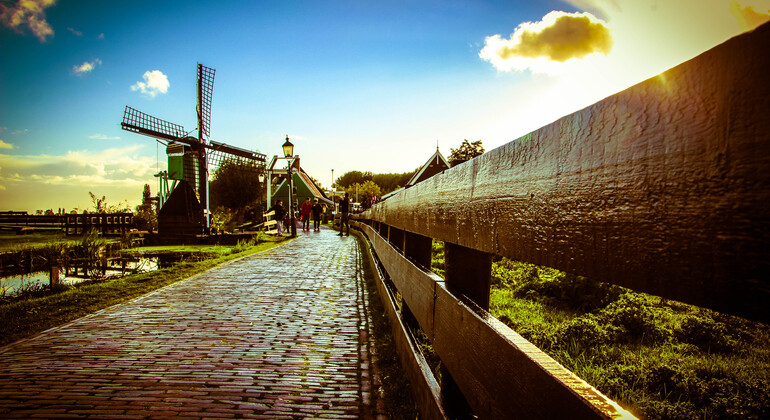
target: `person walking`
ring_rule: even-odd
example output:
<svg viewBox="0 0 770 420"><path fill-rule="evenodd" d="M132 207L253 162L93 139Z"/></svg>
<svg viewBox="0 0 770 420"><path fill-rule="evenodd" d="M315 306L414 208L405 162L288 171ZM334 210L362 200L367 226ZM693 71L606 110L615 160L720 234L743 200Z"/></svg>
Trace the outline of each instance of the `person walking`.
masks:
<svg viewBox="0 0 770 420"><path fill-rule="evenodd" d="M309 196L302 205L300 212L301 217L303 226L302 230L309 232L310 228L310 216L312 208L312 202Z"/></svg>
<svg viewBox="0 0 770 420"><path fill-rule="evenodd" d="M320 231L321 215L323 211L323 207L319 202L317 198L316 198L312 207L312 214L314 229L314 231Z"/></svg>
<svg viewBox="0 0 770 420"><path fill-rule="evenodd" d="M282 200L278 200L274 206L269 209L274 212L274 220L277 222L276 227L278 235L281 235L283 230L283 222L286 211L283 207L283 203Z"/></svg>
<svg viewBox="0 0 770 420"><path fill-rule="evenodd" d="M343 226L346 225L347 227L347 236L349 236L350 225L349 224L350 201L349 197L349 193L346 192L344 198L340 202L339 206L340 216L341 214L340 223L340 232L337 236L343 236Z"/></svg>

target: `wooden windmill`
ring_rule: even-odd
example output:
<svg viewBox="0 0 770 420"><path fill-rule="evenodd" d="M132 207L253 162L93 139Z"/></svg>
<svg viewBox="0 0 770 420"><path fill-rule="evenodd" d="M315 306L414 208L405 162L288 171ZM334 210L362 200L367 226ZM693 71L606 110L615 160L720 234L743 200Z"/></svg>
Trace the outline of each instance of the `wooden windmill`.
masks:
<svg viewBox="0 0 770 420"><path fill-rule="evenodd" d="M190 136L183 126L160 119L126 106L121 126L124 130L152 137L166 146L169 162L168 178L176 181L168 201L161 209L161 214L170 214L173 218L186 220L186 228L183 233L194 233L210 227L210 213L208 209L208 182L210 170L217 168L225 159L251 163L253 167L264 166L266 158L263 154L217 142L210 140L211 107L215 70L197 63L197 138ZM163 224L160 219L159 231L163 233Z"/></svg>

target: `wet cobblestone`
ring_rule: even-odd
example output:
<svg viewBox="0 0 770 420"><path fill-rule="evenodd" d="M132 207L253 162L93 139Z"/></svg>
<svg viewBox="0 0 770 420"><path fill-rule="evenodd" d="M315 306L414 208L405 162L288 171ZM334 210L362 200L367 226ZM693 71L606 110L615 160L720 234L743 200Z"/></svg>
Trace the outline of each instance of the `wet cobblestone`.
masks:
<svg viewBox="0 0 770 420"><path fill-rule="evenodd" d="M324 229L319 233L309 233L277 248L231 262L123 304L117 305L0 349L0 418L91 418L114 419L139 418L337 418L377 418L381 413L371 391L381 380L372 366L371 330L359 250L355 237L337 237L334 231Z"/></svg>

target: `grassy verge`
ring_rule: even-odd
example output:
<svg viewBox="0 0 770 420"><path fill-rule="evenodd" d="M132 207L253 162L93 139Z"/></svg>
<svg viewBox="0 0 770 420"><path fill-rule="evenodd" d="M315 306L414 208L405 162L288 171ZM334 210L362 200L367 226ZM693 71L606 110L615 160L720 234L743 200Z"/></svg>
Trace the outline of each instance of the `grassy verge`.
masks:
<svg viewBox="0 0 770 420"><path fill-rule="evenodd" d="M571 275L552 269L500 258L493 263L490 313L537 346L563 365L641 418L658 419L692 419L696 418L745 419L770 419L770 326L702 308ZM435 243L433 267L435 272L442 275L443 259L441 243Z"/></svg>
<svg viewBox="0 0 770 420"><path fill-rule="evenodd" d="M56 293L14 301L0 305L0 346L19 340L102 309L131 299L202 272L221 264L244 256L264 251L281 243L286 238L264 238L265 242L253 245L245 243L232 248L232 253L193 263L181 263L171 268L99 282L87 283L65 289Z"/></svg>
<svg viewBox="0 0 770 420"><path fill-rule="evenodd" d="M69 237L60 231L50 232L36 232L32 234L24 235L16 235L15 233L4 231L0 233L0 253L12 251L18 251L23 249L32 248L44 247L52 243L61 243L65 245L74 245L80 242L80 238L76 237Z"/></svg>

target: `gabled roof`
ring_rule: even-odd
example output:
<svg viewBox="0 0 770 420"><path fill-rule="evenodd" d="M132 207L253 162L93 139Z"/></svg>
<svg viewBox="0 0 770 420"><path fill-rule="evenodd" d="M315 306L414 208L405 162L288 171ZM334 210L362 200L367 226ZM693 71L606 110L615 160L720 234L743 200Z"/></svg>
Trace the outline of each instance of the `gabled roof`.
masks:
<svg viewBox="0 0 770 420"><path fill-rule="evenodd" d="M298 192L298 196L311 196L319 199L319 201L328 205L333 205L333 201L327 198L325 194L317 186L306 172L301 167L299 171L294 173L293 183ZM288 196L288 182L284 179L281 183L277 185L272 197Z"/></svg>
<svg viewBox="0 0 770 420"><path fill-rule="evenodd" d="M448 162L440 152L437 146L436 151L412 178L407 182L406 187L408 187L418 183L450 167Z"/></svg>

